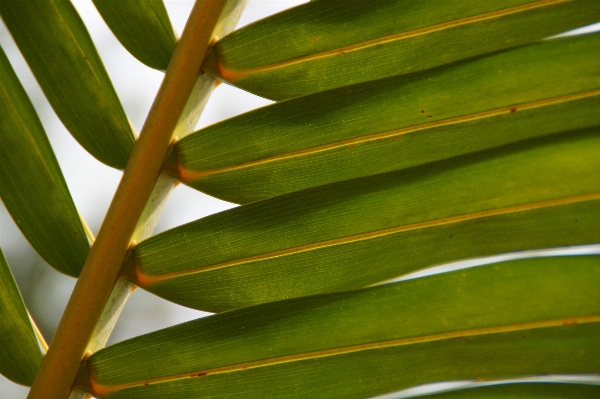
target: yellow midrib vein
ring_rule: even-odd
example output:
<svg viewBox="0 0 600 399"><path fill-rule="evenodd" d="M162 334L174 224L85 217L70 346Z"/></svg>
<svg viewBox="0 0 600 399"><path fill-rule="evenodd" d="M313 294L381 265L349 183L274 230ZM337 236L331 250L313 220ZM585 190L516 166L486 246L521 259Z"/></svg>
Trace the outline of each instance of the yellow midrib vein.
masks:
<svg viewBox="0 0 600 399"><path fill-rule="evenodd" d="M217 374L240 371L248 369L276 365L286 363L347 354L355 352L424 343L449 339L463 338L484 335L554 327L566 325L592 323L600 322L600 315L574 317L533 322L462 330L412 337L385 340L385 341L363 343L330 349L326 349L253 361L173 375L136 381L128 383L112 385L104 385L93 381L93 375L87 376L87 381L79 383L78 387L90 392L95 396L101 396L124 389L167 382L181 379L194 378Z"/></svg>
<svg viewBox="0 0 600 399"><path fill-rule="evenodd" d="M511 114L518 111L522 111L569 102L600 95L600 89L586 91L525 103L517 104L483 112L445 119L394 130L348 139L260 159L208 170L196 171L188 169L184 166L182 160L178 159L167 166L168 172L184 183L188 183L214 174L232 172L238 170L260 166L271 163L315 154L370 142L392 138L434 128L472 122L473 121L493 117L504 114ZM176 150L173 155L179 157Z"/></svg>
<svg viewBox="0 0 600 399"><path fill-rule="evenodd" d="M213 62L208 63L201 68L204 70L214 74L226 81L233 82L245 76L315 60L339 55L362 50L366 48L419 36L460 26L484 21L538 8L546 7L568 2L573 0L542 0L535 2L467 17L441 23L377 38L297 58L254 68L243 70L235 70L229 69L219 62L218 58Z"/></svg>
<svg viewBox="0 0 600 399"><path fill-rule="evenodd" d="M250 263L322 249L328 247L338 246L381 237L413 230L422 229L477 219L544 208L600 199L600 192L586 194L518 205L450 217L405 225L338 238L262 254L221 263L175 272L159 275L147 275L140 269L136 258L132 263L131 270L123 270L123 277L141 287L148 287L149 285L176 278L214 270L237 266Z"/></svg>

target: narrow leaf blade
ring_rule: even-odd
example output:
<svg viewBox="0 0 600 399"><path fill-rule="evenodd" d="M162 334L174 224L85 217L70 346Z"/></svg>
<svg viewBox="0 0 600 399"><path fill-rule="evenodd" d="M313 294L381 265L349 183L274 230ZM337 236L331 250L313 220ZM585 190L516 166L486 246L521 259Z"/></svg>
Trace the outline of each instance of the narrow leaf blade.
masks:
<svg viewBox="0 0 600 399"><path fill-rule="evenodd" d="M19 81L3 51L0 48L0 131L0 197L16 224L33 247L48 263L61 272L76 277L81 269L89 251L90 244L81 220L70 194L60 168L45 132L32 104Z"/></svg>
<svg viewBox="0 0 600 399"><path fill-rule="evenodd" d="M205 70L234 85L267 98L280 100L374 79L397 75L405 75L475 56L521 45L600 20L600 4L594 0L498 0L490 1L468 0L441 0L422 2L403 0L374 0L367 2L356 0L331 0L311 2L260 21L231 34L215 45L204 66Z"/></svg>
<svg viewBox="0 0 600 399"><path fill-rule="evenodd" d="M600 46L600 33L586 36L549 41L442 69L434 73L415 77L410 82L398 77L374 81L282 102L227 120L199 131L177 142L168 162L167 171L183 182L216 197L237 203L247 203L338 181L411 167L542 136L600 125L600 62L595 54Z"/></svg>
<svg viewBox="0 0 600 399"><path fill-rule="evenodd" d="M416 397L428 399L541 399L589 399L598 397L600 394L600 385L587 385L576 383L562 383L550 382L528 383L506 383L498 382L497 384L476 386L458 389L451 391L441 393L425 394L415 394L414 396L400 395L397 396L392 394L369 398L372 399L405 399L411 397Z"/></svg>
<svg viewBox="0 0 600 399"><path fill-rule="evenodd" d="M362 287L433 265L467 258L522 250L598 242L597 228L599 215L600 181L596 178L600 172L600 142L599 127L582 131L549 136L400 171L341 182L268 199L213 215L159 234L135 246L125 268L126 278L145 289L176 303L208 311L222 311L280 299Z"/></svg>
<svg viewBox="0 0 600 399"><path fill-rule="evenodd" d="M168 15L163 0L122 0L118 1L108 0L94 0L94 4L116 37L127 50L141 62L152 68L164 71L168 65L175 48L176 38Z"/></svg>
<svg viewBox="0 0 600 399"><path fill-rule="evenodd" d="M25 305L2 251L0 249L0 373L15 383L31 386L41 362L42 354L38 343Z"/></svg>
<svg viewBox="0 0 600 399"><path fill-rule="evenodd" d="M0 14L7 27L57 115L76 140L91 154L102 162L110 166L123 169L132 150L135 139L133 132L106 71L82 20L69 0L58 0L49 2L45 0L34 0L22 2L16 2L12 0L0 0Z"/></svg>
<svg viewBox="0 0 600 399"><path fill-rule="evenodd" d="M600 351L596 336L600 328L599 300L597 287L600 282L600 256L587 256L520 260L464 270L367 289L288 300L239 310L198 320L132 339L105 349L91 356L78 380L80 385L101 398L158 397L168 391L183 398L224 394L228 397L339 397L360 398L443 379L496 379L525 375L599 372L597 357Z"/></svg>

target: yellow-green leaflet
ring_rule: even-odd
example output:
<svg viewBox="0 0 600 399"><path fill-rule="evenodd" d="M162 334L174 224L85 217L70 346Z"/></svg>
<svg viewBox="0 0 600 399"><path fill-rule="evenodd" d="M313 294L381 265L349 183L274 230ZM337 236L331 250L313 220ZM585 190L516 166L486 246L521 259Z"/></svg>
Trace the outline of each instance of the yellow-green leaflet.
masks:
<svg viewBox="0 0 600 399"><path fill-rule="evenodd" d="M520 260L463 270L366 289L293 299L246 308L201 319L131 339L104 349L90 357L75 384L101 398L161 398L168 393L182 399L202 397L238 398L363 398L438 380L482 379L491 380L520 375L587 373L600 372L600 343L597 338L600 327L600 256L587 256Z"/></svg>
<svg viewBox="0 0 600 399"><path fill-rule="evenodd" d="M57 115L76 140L91 154L103 163L116 168L124 169L134 144L135 137L108 75L84 24L69 0L30 0L24 1L0 0L0 15Z"/></svg>
<svg viewBox="0 0 600 399"><path fill-rule="evenodd" d="M204 64L204 70L234 85L267 98L280 100L347 85L394 75L406 75L471 57L521 45L600 20L600 3L596 0L440 0L419 1L410 0L322 0L305 4L262 20L234 32L216 44Z"/></svg>
<svg viewBox="0 0 600 399"><path fill-rule="evenodd" d="M538 138L404 170L355 179L313 188L249 204L204 218L156 235L134 247L124 269L125 276L139 286L173 302L208 311L222 311L270 301L319 293L362 287L433 265L467 258L521 250L598 242L598 226L600 222L600 127Z"/></svg>
<svg viewBox="0 0 600 399"><path fill-rule="evenodd" d="M42 354L37 340L26 308L3 253L0 248L0 374L19 384L26 385L31 385L41 362Z"/></svg>
<svg viewBox="0 0 600 399"><path fill-rule="evenodd" d="M0 197L18 227L36 251L52 266L63 273L74 276L79 274L89 251L90 244L49 141L32 104L19 81L3 51L0 48Z"/></svg>
<svg viewBox="0 0 600 399"><path fill-rule="evenodd" d="M167 162L166 170L182 182L211 195L235 203L247 203L333 182L398 170L538 137L600 125L600 33L548 41L415 75L409 80L403 77L393 77L314 94L271 105L205 128L177 142Z"/></svg>
<svg viewBox="0 0 600 399"><path fill-rule="evenodd" d="M441 393L423 395L419 394L414 396L425 399L591 399L600 397L600 385L585 385L577 383L545 382L505 382L500 381L493 384L463 388ZM371 399L396 399L395 395L383 395L378 397L368 398ZM406 398L406 396L396 396L399 398Z"/></svg>
<svg viewBox="0 0 600 399"><path fill-rule="evenodd" d="M140 61L150 67L164 71L168 65L176 44L176 37L164 4L162 0L93 0L96 7L116 37L128 51Z"/></svg>

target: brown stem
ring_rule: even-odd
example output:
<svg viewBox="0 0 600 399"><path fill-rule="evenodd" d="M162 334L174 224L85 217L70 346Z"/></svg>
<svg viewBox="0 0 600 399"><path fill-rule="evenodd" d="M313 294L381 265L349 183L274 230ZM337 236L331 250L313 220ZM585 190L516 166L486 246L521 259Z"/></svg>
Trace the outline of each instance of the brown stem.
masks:
<svg viewBox="0 0 600 399"><path fill-rule="evenodd" d="M135 146L115 195L66 308L53 339L28 396L31 399L59 399L68 397L81 361L85 355L90 340L119 275L120 267L129 247L136 227L157 180L173 134L195 82L215 29L227 0L202 0L195 4L168 68L161 86Z"/></svg>

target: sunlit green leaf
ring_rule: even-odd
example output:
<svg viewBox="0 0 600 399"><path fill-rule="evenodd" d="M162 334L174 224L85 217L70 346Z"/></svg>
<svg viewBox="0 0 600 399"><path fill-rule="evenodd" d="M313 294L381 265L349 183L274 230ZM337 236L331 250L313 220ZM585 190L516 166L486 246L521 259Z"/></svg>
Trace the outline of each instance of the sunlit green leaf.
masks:
<svg viewBox="0 0 600 399"><path fill-rule="evenodd" d="M437 264L466 258L520 250L598 242L600 186L600 127L582 131L544 137L395 172L345 181L268 199L210 216L152 237L134 247L125 267L126 278L147 290L177 303L207 311L221 311L268 301L364 286Z"/></svg>
<svg viewBox="0 0 600 399"><path fill-rule="evenodd" d="M260 21L231 34L215 45L204 65L205 70L232 84L264 97L279 100L373 79L396 75L405 75L482 54L517 46L600 20L600 3L596 0L437 0L431 1L393 0L328 0L308 3Z"/></svg>
<svg viewBox="0 0 600 399"><path fill-rule="evenodd" d="M597 338L600 328L600 256L586 256L521 260L469 269L367 289L288 300L243 309L201 319L132 339L102 350L90 358L77 383L101 398L158 398L168 394L181 398L212 397L243 398L363 398L438 380L495 379L524 375L600 372L600 342Z"/></svg>
<svg viewBox="0 0 600 399"><path fill-rule="evenodd" d="M402 78L390 78L303 97L266 107L206 128L178 142L170 156L167 171L185 183L216 197L237 203L246 203L332 182L406 168L540 136L600 125L600 57L590 56L600 49L600 34L551 41L507 52L461 65L457 64L432 74L425 74L409 82Z"/></svg>
<svg viewBox="0 0 600 399"><path fill-rule="evenodd" d="M588 385L569 383L558 383L541 382L537 383L502 383L464 388L442 393L410 396L412 397L421 397L425 399L591 399L600 397L600 385ZM372 399L396 399L395 395L382 395ZM404 399L410 397L405 395L396 397Z"/></svg>
<svg viewBox="0 0 600 399"><path fill-rule="evenodd" d="M135 139L130 125L94 45L85 26L69 0L30 0L24 1L0 0L0 15L7 27L57 115L79 143L97 159L113 167L124 168L134 144Z"/></svg>
<svg viewBox="0 0 600 399"><path fill-rule="evenodd" d="M162 0L93 0L96 7L117 38L129 52L146 65L159 70L166 70L174 50L176 42L175 34L165 7Z"/></svg>
<svg viewBox="0 0 600 399"><path fill-rule="evenodd" d="M37 252L51 265L61 272L74 276L78 275L89 252L89 241L57 161L41 123L31 103L3 51L0 48L0 197L16 224Z"/></svg>
<svg viewBox="0 0 600 399"><path fill-rule="evenodd" d="M41 362L42 355L26 308L8 265L0 249L0 374L17 383L24 385L31 385Z"/></svg>

